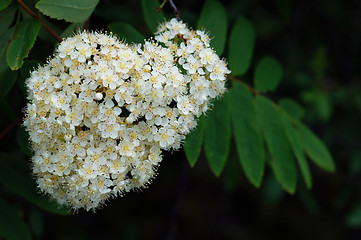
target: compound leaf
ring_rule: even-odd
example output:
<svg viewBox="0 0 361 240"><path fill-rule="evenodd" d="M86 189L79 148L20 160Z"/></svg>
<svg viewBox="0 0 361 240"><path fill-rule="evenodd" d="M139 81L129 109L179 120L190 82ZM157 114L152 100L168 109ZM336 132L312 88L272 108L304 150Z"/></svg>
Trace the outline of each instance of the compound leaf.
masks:
<svg viewBox="0 0 361 240"><path fill-rule="evenodd" d="M214 103L214 109L210 111L208 116L205 120L204 144L206 156L208 160L211 169L217 177L220 175L225 165L226 161L228 157L229 150L231 137L231 126L229 110L228 104L229 106L228 93L223 98L223 99Z"/></svg>
<svg viewBox="0 0 361 240"><path fill-rule="evenodd" d="M281 121L280 114L274 103L262 96L256 96L256 103L259 116L260 117L263 134L271 157L271 166L277 180L282 186L285 190L292 194L295 192L297 180L297 171L295 161L292 153L292 149Z"/></svg>
<svg viewBox="0 0 361 240"><path fill-rule="evenodd" d="M246 86L240 83L234 83L234 87L231 91L231 105L232 109L231 114L232 119L233 133L235 138L237 150L240 162L245 174L252 184L258 187L260 186L264 172L265 166L265 156L261 130L257 114L252 95L246 87Z"/></svg>

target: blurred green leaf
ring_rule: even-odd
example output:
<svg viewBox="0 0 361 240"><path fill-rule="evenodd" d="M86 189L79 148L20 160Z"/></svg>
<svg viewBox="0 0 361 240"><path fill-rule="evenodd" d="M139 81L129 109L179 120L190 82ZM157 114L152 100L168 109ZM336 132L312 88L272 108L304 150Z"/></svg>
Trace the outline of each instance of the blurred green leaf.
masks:
<svg viewBox="0 0 361 240"><path fill-rule="evenodd" d="M292 149L297 161L303 177L307 187L309 190L312 186L312 175L311 175L308 163L303 151L303 147L301 139L297 130L293 125L292 125L290 117L286 114L284 112L281 116L282 123L284 127L289 141L292 147Z"/></svg>
<svg viewBox="0 0 361 240"><path fill-rule="evenodd" d="M268 204L275 204L279 202L282 198L283 197L285 192L282 190L282 186L278 183L273 175L269 174L265 179L262 188L262 200Z"/></svg>
<svg viewBox="0 0 361 240"><path fill-rule="evenodd" d="M119 36L120 39L124 39L128 44L137 43L143 43L144 41L144 37L140 32L130 25L126 23L122 22L115 22L108 25L108 29L113 33Z"/></svg>
<svg viewBox="0 0 361 240"><path fill-rule="evenodd" d="M221 100L214 102L214 109L210 111L207 118L205 118L204 146L206 155L211 169L217 177L221 174L227 159L229 151L231 135L231 125L229 111L229 94L225 94L225 96Z"/></svg>
<svg viewBox="0 0 361 240"><path fill-rule="evenodd" d="M325 144L307 127L302 123L301 122L297 122L297 126L303 146L304 150L313 162L320 167L325 170L332 172L335 170L335 166L332 157L327 148Z"/></svg>
<svg viewBox="0 0 361 240"><path fill-rule="evenodd" d="M282 32L282 24L281 19L278 18L271 15L265 14L254 19L254 26L257 38L259 38L265 40L269 40L273 39L276 34Z"/></svg>
<svg viewBox="0 0 361 240"><path fill-rule="evenodd" d="M198 121L198 123L197 128L190 132L187 136L184 142L185 142L184 146L183 146L186 156L191 167L193 167L196 163L198 159L202 149L203 138L204 130L204 117L200 117Z"/></svg>
<svg viewBox="0 0 361 240"><path fill-rule="evenodd" d="M0 199L0 237L2 237L8 240L25 240L32 239L30 232L26 224L25 223L20 217L16 209L1 198Z"/></svg>
<svg viewBox="0 0 361 240"><path fill-rule="evenodd" d="M70 22L83 22L87 20L93 12L99 1L100 0L79 0L73 1L75 0L41 0L34 6L39 10L46 15L53 18L60 20L64 20Z"/></svg>
<svg viewBox="0 0 361 240"><path fill-rule="evenodd" d="M134 26L138 26L141 21L143 21L143 19L139 17L139 14L137 14L129 8L123 4L118 4L114 2L113 2L109 4L104 4L97 6L95 10L94 11L94 15L107 20L110 22L118 21L122 22L126 22L130 23Z"/></svg>
<svg viewBox="0 0 361 240"><path fill-rule="evenodd" d="M148 28L152 33L156 31L159 24L165 21L165 17L163 12L161 11L158 12L156 11L160 5L159 1L157 0L141 0L141 2L144 18Z"/></svg>
<svg viewBox="0 0 361 240"><path fill-rule="evenodd" d="M21 150L26 156L30 157L33 155L30 147L29 140L29 134L28 134L23 126L19 126L16 133L16 138L18 143Z"/></svg>
<svg viewBox="0 0 361 240"><path fill-rule="evenodd" d="M58 42L58 40L48 31L43 27L41 27L38 35L39 39L50 42L54 44L57 44ZM61 31L57 26L50 22L45 18L43 18L42 21L47 25L58 35L62 32Z"/></svg>
<svg viewBox="0 0 361 240"><path fill-rule="evenodd" d="M38 209L34 208L31 208L29 214L29 226L36 239L41 239L44 233L45 228L44 219L41 213Z"/></svg>
<svg viewBox="0 0 361 240"><path fill-rule="evenodd" d="M71 36L77 32L77 31L81 30L84 24L85 23L73 23L69 25L60 35L61 38L66 38Z"/></svg>
<svg viewBox="0 0 361 240"><path fill-rule="evenodd" d="M307 90L303 92L301 98L302 96L303 101L309 105L308 112L308 116L309 114L311 118L316 118L325 122L329 120L332 114L332 105L328 94L320 90L316 89L311 89L313 90Z"/></svg>
<svg viewBox="0 0 361 240"><path fill-rule="evenodd" d="M351 228L360 228L361 226L361 203L360 203L354 207L347 215L345 219L346 221L346 225Z"/></svg>
<svg viewBox="0 0 361 240"><path fill-rule="evenodd" d="M0 75L2 74L9 69L9 67L6 61L6 53L8 45L8 44L13 33L13 29L9 29L1 36L0 37Z"/></svg>
<svg viewBox="0 0 361 240"><path fill-rule="evenodd" d="M301 201L310 214L319 214L320 212L320 207L313 193L306 188L304 184L300 184L297 189L297 195L298 197Z"/></svg>
<svg viewBox="0 0 361 240"><path fill-rule="evenodd" d="M290 22L289 21L291 14L291 7L290 0L274 0L274 2L278 11L282 17L284 23Z"/></svg>
<svg viewBox="0 0 361 240"><path fill-rule="evenodd" d="M28 166L26 162L9 155L0 152L0 181L4 186L22 197L40 208L55 214L64 215L69 215L70 213L69 209L60 206L56 203L54 201L50 201L47 197L37 193L36 187L34 181L30 176L30 166Z"/></svg>
<svg viewBox="0 0 361 240"><path fill-rule="evenodd" d="M1 37L4 33L9 27L13 21L15 14L16 8L15 6L11 6L11 7L5 9L0 12L0 35ZM3 5L4 2L7 2L5 1L0 1L0 9L2 4Z"/></svg>
<svg viewBox="0 0 361 240"><path fill-rule="evenodd" d="M252 184L258 187L260 186L264 172L265 166L265 155L260 126L252 95L244 85L236 82L231 91L231 105L232 109L231 111L233 127L233 132L236 142L237 150L240 162L245 173L245 174Z"/></svg>
<svg viewBox="0 0 361 240"><path fill-rule="evenodd" d="M1 0L0 3L0 10L2 10L8 7L11 1L12 0ZM1 12L0 14L1 16Z"/></svg>
<svg viewBox="0 0 361 240"><path fill-rule="evenodd" d="M242 75L246 73L250 66L254 48L255 42L255 33L251 22L247 19L242 16L239 16L236 21L230 35L228 47L228 55L229 67L232 72L232 75Z"/></svg>
<svg viewBox="0 0 361 240"><path fill-rule="evenodd" d="M182 9L181 13L181 17L184 23L185 22L186 22L188 26L192 27L193 28L197 27L196 26L197 21L198 19L198 15L190 10Z"/></svg>
<svg viewBox="0 0 361 240"><path fill-rule="evenodd" d="M317 79L320 79L324 74L328 64L327 59L327 50L325 46L323 45L319 45L315 50L314 56L312 64L313 69L315 73Z"/></svg>
<svg viewBox="0 0 361 240"><path fill-rule="evenodd" d="M237 188L240 182L241 173L241 169L239 163L239 159L237 155L237 151L233 148L235 146L232 146L228 159L225 166L223 174L224 178L224 186L226 191L235 191L239 190Z"/></svg>
<svg viewBox="0 0 361 240"><path fill-rule="evenodd" d="M288 98L285 98L279 101L279 105L291 116L296 119L302 119L303 115L304 117L305 112L304 108L298 103L292 99Z"/></svg>
<svg viewBox="0 0 361 240"><path fill-rule="evenodd" d="M198 20L197 27L199 29L204 28L208 32L209 32L212 39L211 46L214 48L218 55L222 55L224 50L226 41L227 33L227 14L226 10L222 4L218 1L214 0L207 0L204 5L200 16Z"/></svg>
<svg viewBox="0 0 361 240"><path fill-rule="evenodd" d="M349 170L349 174L352 175L356 175L360 173L361 171L361 150L359 149L354 153L353 153L351 158L350 159Z"/></svg>
<svg viewBox="0 0 361 240"><path fill-rule="evenodd" d="M23 63L23 59L28 56L30 50L34 44L40 29L41 25L39 21L31 20L26 20L18 24L15 36L11 41L8 48L6 53L7 61L9 65L12 70L16 70L20 68Z"/></svg>
<svg viewBox="0 0 361 240"><path fill-rule="evenodd" d="M256 89L261 92L274 91L278 86L283 76L283 70L281 64L274 58L270 56L264 56L258 63L255 69L254 78L254 84Z"/></svg>
<svg viewBox="0 0 361 240"><path fill-rule="evenodd" d="M264 137L269 151L271 156L271 165L274 173L277 180L282 186L285 190L292 194L295 192L297 180L297 171L295 161L292 152L291 146L286 135L284 128L282 124L280 116L280 112L276 108L273 102L262 96L257 95L256 98L256 103L259 116L261 120L261 124Z"/></svg>
<svg viewBox="0 0 361 240"><path fill-rule="evenodd" d="M5 99L1 98L0 99L0 112L5 113L7 114L2 114L0 120L0 125L5 124L10 124L16 118L15 114L13 110L9 104Z"/></svg>
<svg viewBox="0 0 361 240"><path fill-rule="evenodd" d="M7 68L1 73L0 74L0 87L1 91L0 93L0 97L4 98L10 91L14 85L16 81L17 77L17 71L13 71L9 68Z"/></svg>

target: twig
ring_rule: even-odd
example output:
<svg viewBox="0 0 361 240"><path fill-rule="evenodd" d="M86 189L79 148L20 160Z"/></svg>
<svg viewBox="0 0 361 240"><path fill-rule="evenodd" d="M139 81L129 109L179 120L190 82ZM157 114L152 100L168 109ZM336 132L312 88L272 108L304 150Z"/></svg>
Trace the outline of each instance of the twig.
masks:
<svg viewBox="0 0 361 240"><path fill-rule="evenodd" d="M174 3L173 0L163 0L162 4L155 10L159 12L164 6L167 1L168 1L172 9L172 10L176 16L176 18L179 22L181 20L180 17L180 13L181 13Z"/></svg>
<svg viewBox="0 0 361 240"><path fill-rule="evenodd" d="M17 126L18 122L19 124L21 120L21 117L18 118L8 126L5 130L1 132L0 136L0 140L8 133L16 126Z"/></svg>
<svg viewBox="0 0 361 240"><path fill-rule="evenodd" d="M168 0L170 5L172 9L175 14L178 21L181 20L180 17L180 12L179 10L174 3L173 0Z"/></svg>
<svg viewBox="0 0 361 240"><path fill-rule="evenodd" d="M31 15L34 19L39 20L40 20L42 26L56 39L59 43L62 42L62 38L54 32L54 30L49 27L45 22L41 20L41 18L37 15L29 8L21 1L23 0L17 0L17 1L21 7L23 7L25 11Z"/></svg>
<svg viewBox="0 0 361 240"><path fill-rule="evenodd" d="M237 81L240 82L246 86L253 94L260 95L261 93L254 88L248 84L244 82L232 75L228 75L228 78L233 81Z"/></svg>

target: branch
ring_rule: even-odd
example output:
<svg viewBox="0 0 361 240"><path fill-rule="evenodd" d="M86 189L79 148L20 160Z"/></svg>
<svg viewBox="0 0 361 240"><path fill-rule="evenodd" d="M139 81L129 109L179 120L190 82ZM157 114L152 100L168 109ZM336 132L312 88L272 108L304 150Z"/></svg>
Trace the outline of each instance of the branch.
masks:
<svg viewBox="0 0 361 240"><path fill-rule="evenodd" d="M168 1L172 9L172 10L176 16L176 18L178 21L182 20L180 18L180 13L181 13L174 3L173 0L163 0L162 4L156 9L156 11L160 11L163 7L167 1Z"/></svg>
<svg viewBox="0 0 361 240"><path fill-rule="evenodd" d="M40 20L42 26L56 39L59 43L62 42L62 38L54 32L54 30L49 27L44 21L29 8L21 1L23 0L17 0L17 1L21 7L23 7L25 11L31 15L34 19L39 20Z"/></svg>

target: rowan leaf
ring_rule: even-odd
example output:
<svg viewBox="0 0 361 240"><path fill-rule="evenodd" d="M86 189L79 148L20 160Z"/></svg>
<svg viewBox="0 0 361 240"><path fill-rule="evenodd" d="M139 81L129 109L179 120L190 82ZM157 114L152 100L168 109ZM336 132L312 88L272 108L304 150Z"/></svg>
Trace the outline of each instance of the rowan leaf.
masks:
<svg viewBox="0 0 361 240"><path fill-rule="evenodd" d="M124 22L115 22L108 25L108 29L113 33L119 36L120 39L124 39L128 44L135 43L143 43L144 41L144 37L140 32L130 25Z"/></svg>
<svg viewBox="0 0 361 240"><path fill-rule="evenodd" d="M207 158L211 169L216 176L220 175L225 165L226 161L228 157L229 150L231 137L231 124L229 110L229 106L228 93L222 99L214 103L214 109L209 112L208 116L205 120L204 140L204 144L205 152Z"/></svg>
<svg viewBox="0 0 361 240"><path fill-rule="evenodd" d="M16 194L22 197L33 204L40 208L55 214L63 215L67 215L70 213L69 209L59 206L55 201L50 201L47 197L37 193L37 189L33 180L30 175L30 166L27 166L26 162L13 156L2 153L0 153L0 180L1 184Z"/></svg>
<svg viewBox="0 0 361 240"><path fill-rule="evenodd" d="M217 53L218 55L222 55L224 50L226 41L227 33L227 14L226 10L222 4L218 1L212 0L207 0L204 5L200 16L198 20L197 26L198 30L203 28L208 32L209 32L212 39L211 44Z"/></svg>
<svg viewBox="0 0 361 240"><path fill-rule="evenodd" d="M254 85L257 90L261 92L273 91L276 89L280 82L283 76L283 69L280 63L273 57L269 56L264 56L258 63L255 69L254 78Z"/></svg>
<svg viewBox="0 0 361 240"><path fill-rule="evenodd" d="M271 157L271 166L273 170L275 176L277 180L282 186L285 190L292 194L295 192L297 180L297 172L295 160L293 156L291 146L285 132L280 116L280 112L276 109L275 104L266 98L262 96L256 96L256 103L259 116L265 141Z"/></svg>
<svg viewBox="0 0 361 240"><path fill-rule="evenodd" d="M8 240L30 240L32 239L30 231L27 226L23 219L21 219L19 215L14 206L11 205L6 202L1 198L0 199L0 235L1 239L2 237Z"/></svg>
<svg viewBox="0 0 361 240"><path fill-rule="evenodd" d="M263 177L265 166L265 156L261 130L255 105L254 104L252 95L244 85L240 83L234 83L234 86L231 91L231 109L233 132L235 139L238 154L240 162L245 174L252 184L259 188Z"/></svg>
<svg viewBox="0 0 361 240"><path fill-rule="evenodd" d="M196 128L188 134L185 140L184 149L186 156L191 167L193 167L196 163L198 159L202 149L203 138L204 130L204 118L202 117L198 120L198 124Z"/></svg>
<svg viewBox="0 0 361 240"><path fill-rule="evenodd" d="M151 32L155 32L156 31L159 24L164 21L165 17L163 12L161 11L157 11L157 10L160 5L159 1L157 0L142 0L141 2L144 18L148 28Z"/></svg>
<svg viewBox="0 0 361 240"><path fill-rule="evenodd" d="M242 75L246 73L250 66L252 58L255 42L255 32L251 22L243 16L239 16L236 21L232 29L229 40L228 49L229 47L228 54L229 67L232 72L232 75Z"/></svg>
<svg viewBox="0 0 361 240"><path fill-rule="evenodd" d="M11 41L7 50L6 56L7 62L12 70L16 70L20 68L23 63L23 59L27 57L31 48L33 47L41 26L40 22L35 20L25 20L18 24L14 37Z"/></svg>
<svg viewBox="0 0 361 240"><path fill-rule="evenodd" d="M39 11L52 18L60 20L64 20L69 22L73 22L77 23L86 21L90 16L100 0L75 0L77 1L71 0L40 0L35 6Z"/></svg>

